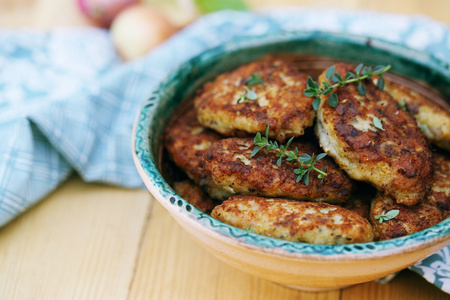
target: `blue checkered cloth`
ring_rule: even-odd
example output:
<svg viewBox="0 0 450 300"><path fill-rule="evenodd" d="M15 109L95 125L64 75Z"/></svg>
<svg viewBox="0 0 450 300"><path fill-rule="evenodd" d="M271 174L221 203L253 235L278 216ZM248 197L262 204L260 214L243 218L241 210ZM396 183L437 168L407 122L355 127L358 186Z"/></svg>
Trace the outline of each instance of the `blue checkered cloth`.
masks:
<svg viewBox="0 0 450 300"><path fill-rule="evenodd" d="M23 30L0 30L0 148L0 226L5 224L52 191L75 170L84 180L108 183L125 187L144 187L135 169L131 153L131 133L134 120L141 103L162 78L183 62L205 50L238 37L259 35L277 31L316 30L364 35L388 40L430 53L439 58L450 63L450 30L447 26L424 17L374 13L367 11L352 11L301 9L297 8L260 14L245 12L224 11L205 16L175 35L141 59L126 63L122 62L114 50L107 31L93 28L77 29L57 29L47 33ZM411 268L445 291L450 293L450 254L448 247Z"/></svg>

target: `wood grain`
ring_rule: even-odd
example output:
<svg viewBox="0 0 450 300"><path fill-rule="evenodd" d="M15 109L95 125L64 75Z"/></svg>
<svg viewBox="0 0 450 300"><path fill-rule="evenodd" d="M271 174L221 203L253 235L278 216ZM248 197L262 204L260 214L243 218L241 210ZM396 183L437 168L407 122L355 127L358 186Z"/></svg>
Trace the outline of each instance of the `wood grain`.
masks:
<svg viewBox="0 0 450 300"><path fill-rule="evenodd" d="M298 299L306 296L310 299L320 299L339 300L339 291L323 293L305 293L288 288L260 279L239 271L219 261L194 241L173 219L170 215L159 203L155 203L153 208L140 252L129 299L206 299Z"/></svg>
<svg viewBox="0 0 450 300"><path fill-rule="evenodd" d="M450 295L444 293L436 287L430 284L424 279L414 272L408 270L404 270L390 282L386 284L382 284L374 282L353 286L343 290L341 299L350 300L373 299L387 299L391 300L416 299L450 300Z"/></svg>
<svg viewBox="0 0 450 300"><path fill-rule="evenodd" d="M150 195L145 191L127 190L103 185L83 183L79 178L73 178L60 189L16 220L0 230L0 299L16 300L33 299L126 299L133 274L139 243L151 200Z"/></svg>

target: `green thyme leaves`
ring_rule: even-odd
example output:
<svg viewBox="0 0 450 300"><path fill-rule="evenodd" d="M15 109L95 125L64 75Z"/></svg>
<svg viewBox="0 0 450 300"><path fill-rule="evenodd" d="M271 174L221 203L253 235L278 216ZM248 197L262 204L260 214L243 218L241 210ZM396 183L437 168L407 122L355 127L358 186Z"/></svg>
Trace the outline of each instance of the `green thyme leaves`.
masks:
<svg viewBox="0 0 450 300"><path fill-rule="evenodd" d="M244 85L245 90L239 97L237 101L237 103L240 103L245 102L249 100L256 100L258 97L258 95L252 90L245 86Z"/></svg>
<svg viewBox="0 0 450 300"><path fill-rule="evenodd" d="M420 127L421 132L424 133L428 131L429 129L428 130L428 125L426 124L422 124Z"/></svg>
<svg viewBox="0 0 450 300"><path fill-rule="evenodd" d="M247 100L246 92L244 91L239 97L237 101L237 103L239 103L246 102Z"/></svg>
<svg viewBox="0 0 450 300"><path fill-rule="evenodd" d="M320 88L318 83L314 81L311 77L308 77L307 82L307 89L304 90L304 95L308 97L312 97L316 98L313 101L313 106L314 110L318 110L321 104L321 100L320 96L322 95L326 95L331 94L329 98L328 102L330 106L335 107L337 106L337 96L335 93L330 93L333 92L332 91L334 87L329 84L329 82L323 82L324 88Z"/></svg>
<svg viewBox="0 0 450 300"><path fill-rule="evenodd" d="M373 117L373 124L375 128L385 131L384 130L382 123L380 119L376 117Z"/></svg>
<svg viewBox="0 0 450 300"><path fill-rule="evenodd" d="M245 90L239 97L237 101L237 103L241 103L245 102L249 100L255 100L259 97L258 96L255 92L247 87L248 86L259 84L264 84L263 80L262 79L259 74L259 73L255 74L251 74L249 78L246 79L244 88Z"/></svg>
<svg viewBox="0 0 450 300"><path fill-rule="evenodd" d="M245 82L246 85L265 84L264 83L261 77L260 78L260 73L256 73L258 74L251 74L250 76Z"/></svg>
<svg viewBox="0 0 450 300"><path fill-rule="evenodd" d="M256 93L252 90L248 89L250 88L244 87L246 91L246 95L249 100L256 100L258 97Z"/></svg>
<svg viewBox="0 0 450 300"><path fill-rule="evenodd" d="M331 93L331 94L328 100L329 105L334 108L337 106L338 102L338 98L336 94L335 93Z"/></svg>
<svg viewBox="0 0 450 300"><path fill-rule="evenodd" d="M244 228L244 230L251 233L255 233L255 232L251 225L247 226L249 227Z"/></svg>
<svg viewBox="0 0 450 300"><path fill-rule="evenodd" d="M383 76L391 67L390 65L386 66L379 65L374 68L360 64L356 67L354 72L349 72L343 77L339 74L335 72L335 67L334 65L328 68L325 73L327 80L322 82L322 87L309 76L307 82L307 87L304 91L304 95L308 97L314 97L313 103L312 105L314 110L318 110L321 104L321 95L329 95L328 100L328 104L333 108L337 106L339 101L337 94L333 92L333 89L339 86L341 87L349 83L358 83L357 89L359 94L364 95L366 94L366 87L361 81L365 79L369 79L374 75L378 76L377 86L380 90L384 90L385 82Z"/></svg>
<svg viewBox="0 0 450 300"><path fill-rule="evenodd" d="M320 97L316 97L313 101L312 105L314 110L318 111L317 110L319 109L321 102L321 101Z"/></svg>
<svg viewBox="0 0 450 300"><path fill-rule="evenodd" d="M383 77L381 76L380 76L377 82L377 85L378 89L383 90L384 90L385 85L385 81Z"/></svg>
<svg viewBox="0 0 450 300"><path fill-rule="evenodd" d="M329 67L326 72L326 75L325 75L329 82L331 82L333 75L334 77L335 71L335 67L334 65L330 67Z"/></svg>
<svg viewBox="0 0 450 300"><path fill-rule="evenodd" d="M278 149L278 144L275 140L275 142L269 140L268 136L269 132L269 125L266 129L264 138L259 131L254 138L254 140L253 144L259 147L254 149L253 149L250 157L254 157L260 150L264 148L268 151Z"/></svg>
<svg viewBox="0 0 450 300"><path fill-rule="evenodd" d="M278 145L278 142L269 140L269 128L268 126L265 132L265 136L263 136L258 132L255 137L253 144L258 148L254 148L250 156L253 157L262 149L269 151L273 150L278 152L277 156L278 158L277 165L281 167L282 160L285 156L286 161L291 162L298 162L298 167L293 171L297 176L296 182L303 180L305 185L309 185L309 180L310 172L313 170L318 173L318 177L322 183L326 175L326 166L321 170L315 167L315 163L326 156L326 153L319 154L315 157L314 153L311 155L304 153L300 155L297 147L293 150L288 150L288 149L294 138L293 137L288 141L286 145Z"/></svg>
<svg viewBox="0 0 450 300"><path fill-rule="evenodd" d="M364 96L366 93L366 89L364 84L361 83L363 82L359 82L357 89L360 95Z"/></svg>
<svg viewBox="0 0 450 300"><path fill-rule="evenodd" d="M399 104L400 108L405 111L407 111L406 101L404 98Z"/></svg>
<svg viewBox="0 0 450 300"><path fill-rule="evenodd" d="M384 210L381 214L374 216L374 217L377 221L378 219L380 224L381 223L384 221L387 221L392 219L396 217L400 212L399 210L391 210L386 213Z"/></svg>

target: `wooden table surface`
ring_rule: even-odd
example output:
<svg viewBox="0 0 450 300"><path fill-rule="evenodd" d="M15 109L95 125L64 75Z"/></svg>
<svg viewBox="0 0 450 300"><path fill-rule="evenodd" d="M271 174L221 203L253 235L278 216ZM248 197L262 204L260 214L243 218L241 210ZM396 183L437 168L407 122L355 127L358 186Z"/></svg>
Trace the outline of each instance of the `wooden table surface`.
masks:
<svg viewBox="0 0 450 300"><path fill-rule="evenodd" d="M405 299L450 299L450 295L444 293L411 271L402 271L389 285L372 282L358 285L342 290L318 293L296 291L240 272L222 263L193 241L148 192L143 190L132 190L84 182L78 176L73 176L52 194L8 225L0 229L0 299L81 299L85 300L96 299L120 300L147 299L313 299L320 300ZM15 28L21 26L44 28L90 25L78 12L74 0L0 0L0 26ZM347 0L339 2L341 7L350 9L361 8L403 13L425 14L440 21L450 23L450 0L406 0L402 1L382 0ZM256 1L249 1L253 6L269 5L276 3L311 5L331 5L337 1L328 0L316 1Z"/></svg>

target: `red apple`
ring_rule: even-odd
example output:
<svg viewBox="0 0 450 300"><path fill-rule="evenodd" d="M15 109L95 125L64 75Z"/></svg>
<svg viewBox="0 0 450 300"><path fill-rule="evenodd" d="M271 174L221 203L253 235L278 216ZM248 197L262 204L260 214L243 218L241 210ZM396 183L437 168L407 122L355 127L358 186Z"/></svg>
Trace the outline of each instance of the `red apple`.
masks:
<svg viewBox="0 0 450 300"><path fill-rule="evenodd" d="M109 27L112 21L118 13L127 7L138 2L138 0L77 0L79 7L83 14L100 26L105 27Z"/></svg>

